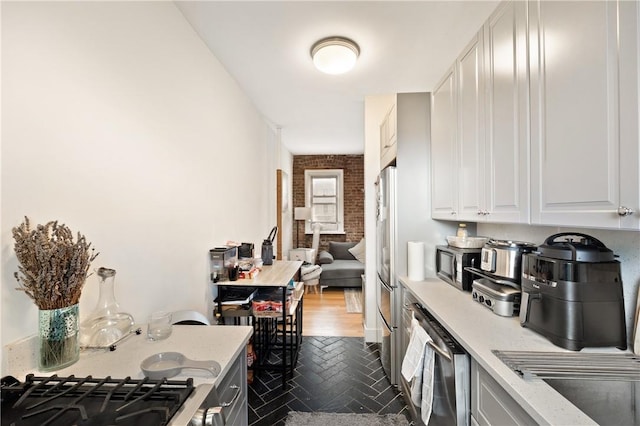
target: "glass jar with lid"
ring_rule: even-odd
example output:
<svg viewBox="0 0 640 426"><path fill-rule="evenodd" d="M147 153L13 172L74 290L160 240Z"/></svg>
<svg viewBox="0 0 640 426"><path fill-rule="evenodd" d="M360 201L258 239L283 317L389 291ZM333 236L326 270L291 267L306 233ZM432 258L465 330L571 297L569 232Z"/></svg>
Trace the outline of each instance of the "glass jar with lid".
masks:
<svg viewBox="0 0 640 426"><path fill-rule="evenodd" d="M465 223L460 223L458 227L456 236L464 241L468 236L468 230Z"/></svg>

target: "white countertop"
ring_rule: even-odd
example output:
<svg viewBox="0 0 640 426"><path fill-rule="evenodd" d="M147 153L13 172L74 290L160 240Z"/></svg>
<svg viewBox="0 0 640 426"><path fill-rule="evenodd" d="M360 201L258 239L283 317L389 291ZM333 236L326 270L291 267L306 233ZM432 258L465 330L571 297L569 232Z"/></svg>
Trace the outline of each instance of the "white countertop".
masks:
<svg viewBox="0 0 640 426"><path fill-rule="evenodd" d="M405 277L400 277L401 282L420 300L423 305L455 338L469 353L511 396L534 420L541 424L564 425L596 425L594 421L542 380L523 380L490 351L497 350L572 352L556 346L540 335L531 330L521 327L518 317L500 317L479 303L473 301L470 292L463 292L439 279L428 279L420 282L412 281ZM583 349L583 352L622 352L614 348L608 349Z"/></svg>
<svg viewBox="0 0 640 426"><path fill-rule="evenodd" d="M240 286L263 287L286 287L292 279L295 279L298 272L303 263L302 261L287 261L277 260L271 265L265 265L261 267L261 270L255 278L239 279L235 281L220 281L213 284L220 286Z"/></svg>
<svg viewBox="0 0 640 426"><path fill-rule="evenodd" d="M80 378L91 374L94 378L110 376L118 380L129 376L133 379L140 379L144 377L139 365L146 358L159 352L181 352L188 358L195 360L215 360L221 365L221 372L215 380L207 371L194 369L186 370L187 374L175 376L170 380L184 380L189 377L194 378L194 385L209 383L218 384L227 373L232 363L243 350L253 332L253 328L249 326L224 326L174 325L172 333L167 339L155 342L147 340L144 332L139 335L134 335L117 345L116 351L102 350L82 350L79 361L64 369L52 372L41 372L33 367L35 359L28 359L34 355L33 350L18 351L23 355L10 358L9 373L22 382L28 373L44 376L49 376L55 373L60 376L75 375Z"/></svg>

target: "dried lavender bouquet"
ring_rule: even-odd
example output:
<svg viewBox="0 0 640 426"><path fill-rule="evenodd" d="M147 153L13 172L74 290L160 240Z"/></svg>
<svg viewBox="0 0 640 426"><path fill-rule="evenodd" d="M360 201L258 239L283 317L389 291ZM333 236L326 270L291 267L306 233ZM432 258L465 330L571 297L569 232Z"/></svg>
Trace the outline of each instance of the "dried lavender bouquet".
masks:
<svg viewBox="0 0 640 426"><path fill-rule="evenodd" d="M15 252L20 265L14 275L21 286L17 290L23 291L34 300L39 309L44 310L59 309L77 304L91 263L98 254L85 237L78 232L76 242L73 241L73 234L67 226L56 221L52 221L32 229L28 218L24 217L26 221L11 230L15 241Z"/></svg>

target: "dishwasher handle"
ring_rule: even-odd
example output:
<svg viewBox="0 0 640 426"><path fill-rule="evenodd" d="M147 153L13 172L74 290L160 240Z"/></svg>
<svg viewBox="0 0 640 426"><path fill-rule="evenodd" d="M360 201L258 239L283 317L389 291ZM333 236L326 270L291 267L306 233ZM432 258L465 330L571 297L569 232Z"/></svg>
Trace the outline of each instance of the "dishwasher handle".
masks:
<svg viewBox="0 0 640 426"><path fill-rule="evenodd" d="M436 345L433 341L434 340L431 340L426 343L437 353L437 354L445 358L445 359L450 362L454 362L453 361L450 355L445 351L444 351Z"/></svg>
<svg viewBox="0 0 640 426"><path fill-rule="evenodd" d="M451 336L443 336L429 324L429 321L426 316L422 311L423 308L418 304L413 304L409 307L418 321L420 327L422 327L431 339L427 343L438 355L443 357L449 362L453 362L453 358L452 351L443 349L435 341L439 341L453 340Z"/></svg>

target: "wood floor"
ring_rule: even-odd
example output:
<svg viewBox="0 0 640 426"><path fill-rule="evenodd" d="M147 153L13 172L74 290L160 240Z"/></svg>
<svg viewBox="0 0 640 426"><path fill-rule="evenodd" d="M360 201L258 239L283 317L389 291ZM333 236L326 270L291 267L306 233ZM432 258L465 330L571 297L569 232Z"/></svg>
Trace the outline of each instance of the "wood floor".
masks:
<svg viewBox="0 0 640 426"><path fill-rule="evenodd" d="M325 288L322 293L314 293L305 289L303 309L303 336L330 336L353 337L364 337L363 320L363 313L347 313L343 288Z"/></svg>

